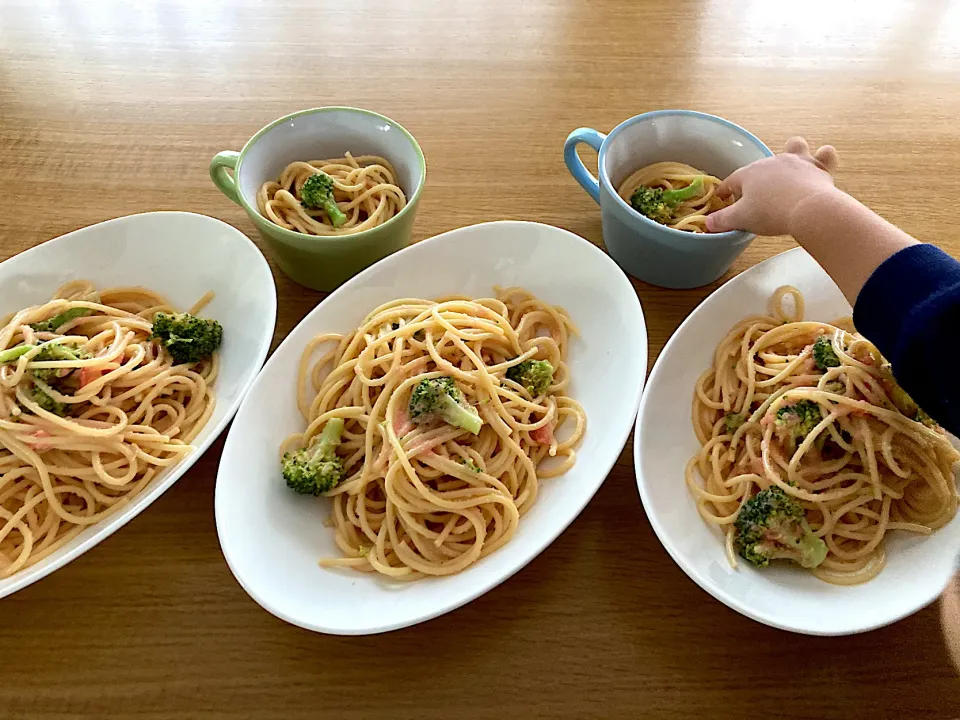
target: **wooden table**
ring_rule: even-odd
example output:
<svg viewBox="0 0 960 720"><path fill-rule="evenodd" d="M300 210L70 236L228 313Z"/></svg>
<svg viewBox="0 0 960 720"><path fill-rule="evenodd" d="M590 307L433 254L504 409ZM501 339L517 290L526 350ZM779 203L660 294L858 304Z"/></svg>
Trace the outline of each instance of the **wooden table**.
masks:
<svg viewBox="0 0 960 720"><path fill-rule="evenodd" d="M837 144L844 164L838 183L915 235L960 254L955 202L960 193L960 1L808 0L801 8L773 0L575 0L368 2L197 0L1 0L0 14L0 259L76 228L117 216L160 209L182 209L213 215L254 236L253 225L208 181L207 162L216 151L236 148L268 121L299 108L340 103L370 108L396 118L417 136L428 159L428 179L416 226L418 240L469 223L504 218L546 221L601 242L598 208L567 174L560 155L565 135L581 124L604 130L641 111L675 106L713 112L744 125L776 149L793 133ZM234 581L219 550L212 514L220 442L176 486L127 527L72 564L0 603L0 717L299 718L693 717L944 718L960 716L960 684L943 648L936 606L888 628L845 640L795 636L756 624L712 599L685 576L661 548L642 512L627 449L597 497L562 537L517 576L466 607L424 625L377 637L331 638L292 627L263 612ZM637 284L649 324L652 360L680 321L714 288L674 292ZM281 340L322 297L277 276L280 304L276 341ZM787 239L758 239L736 264L734 274L792 245Z"/></svg>

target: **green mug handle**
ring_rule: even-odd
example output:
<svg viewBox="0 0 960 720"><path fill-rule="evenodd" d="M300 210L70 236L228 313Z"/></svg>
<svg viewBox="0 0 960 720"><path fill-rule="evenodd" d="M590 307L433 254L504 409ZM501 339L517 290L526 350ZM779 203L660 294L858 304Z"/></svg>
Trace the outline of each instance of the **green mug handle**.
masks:
<svg viewBox="0 0 960 720"><path fill-rule="evenodd" d="M221 151L212 158L209 165L209 173L212 180L221 192L236 204L241 205L240 197L236 182L235 171L241 154L235 151Z"/></svg>

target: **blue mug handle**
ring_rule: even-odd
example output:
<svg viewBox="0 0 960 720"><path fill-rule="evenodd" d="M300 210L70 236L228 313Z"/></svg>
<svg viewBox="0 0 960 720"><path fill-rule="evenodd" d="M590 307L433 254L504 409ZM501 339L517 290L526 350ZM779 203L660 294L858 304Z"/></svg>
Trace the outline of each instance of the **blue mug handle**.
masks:
<svg viewBox="0 0 960 720"><path fill-rule="evenodd" d="M599 181L585 166L577 153L577 146L582 143L589 145L599 153L601 147L606 138L604 134L590 128L578 128L569 134L564 145L564 161L569 171L574 178L593 199L599 204L600 200Z"/></svg>

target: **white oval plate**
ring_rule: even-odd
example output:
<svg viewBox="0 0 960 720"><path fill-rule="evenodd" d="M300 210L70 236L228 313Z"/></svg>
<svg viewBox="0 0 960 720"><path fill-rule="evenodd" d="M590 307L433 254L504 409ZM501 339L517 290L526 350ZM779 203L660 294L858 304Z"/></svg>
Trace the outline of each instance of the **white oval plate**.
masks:
<svg viewBox="0 0 960 720"><path fill-rule="evenodd" d="M188 470L224 429L249 389L269 350L276 318L276 290L269 266L256 246L238 230L214 218L184 212L159 212L122 217L87 227L49 241L0 263L0 316L48 300L60 286L72 280L87 279L102 287L140 285L165 295L178 307L186 310L211 289L217 295L202 314L219 320L224 328L220 375L214 385L218 403L210 421L195 440L196 451L161 475L123 509L93 525L39 563L0 581L0 597L6 596L38 580L86 552L139 514Z"/></svg>
<svg viewBox="0 0 960 720"><path fill-rule="evenodd" d="M538 555L572 522L601 485L626 442L638 407L646 366L646 331L640 302L629 280L599 248L567 231L531 222L495 222L458 229L416 244L375 264L330 295L288 336L268 362L240 410L228 436L217 479L215 509L219 539L228 564L242 586L264 608L284 620L314 631L350 635L384 632L422 622L459 607L504 581ZM587 414L587 429L574 466L566 475L544 481L537 500L508 544L457 575L401 583L346 569L319 568L319 558L340 556L331 529L323 525L331 509L327 498L305 498L289 491L281 477L278 450L283 438L305 427L296 405L296 374L302 351L313 336L325 332L349 332L377 305L401 297L437 297L456 293L489 298L495 285L524 287L549 303L564 306L583 335L571 343L569 361L572 379L570 394L582 404ZM608 384L614 376L617 388L613 393Z"/></svg>
<svg viewBox="0 0 960 720"><path fill-rule="evenodd" d="M695 381L710 364L717 344L737 322L747 315L765 312L773 290L788 283L801 289L806 299L806 318L829 321L850 314L852 309L829 277L804 250L797 248L765 261L729 281L706 299L680 326L655 362L639 412L635 435L634 456L639 492L651 524L668 553L698 585L728 606L757 621L786 630L813 635L844 635L867 631L896 621L926 606L941 593L952 573L960 537L960 517L927 538L894 532L887 540L887 565L875 579L858 586L837 586L824 583L805 571L785 565L758 570L741 561L738 571L727 564L721 531L708 526L699 515L684 480L685 463L700 449L691 422L691 406Z"/></svg>

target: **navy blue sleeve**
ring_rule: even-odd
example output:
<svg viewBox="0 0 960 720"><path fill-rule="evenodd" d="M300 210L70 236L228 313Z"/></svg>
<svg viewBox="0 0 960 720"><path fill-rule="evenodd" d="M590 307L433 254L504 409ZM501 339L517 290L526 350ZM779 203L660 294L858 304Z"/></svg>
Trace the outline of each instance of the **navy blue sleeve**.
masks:
<svg viewBox="0 0 960 720"><path fill-rule="evenodd" d="M935 246L922 244L903 249L882 263L870 277L857 298L854 313L854 322L858 331L873 342L891 364L897 381L930 416L951 433L960 436L960 376L954 367L960 358L960 263Z"/></svg>

